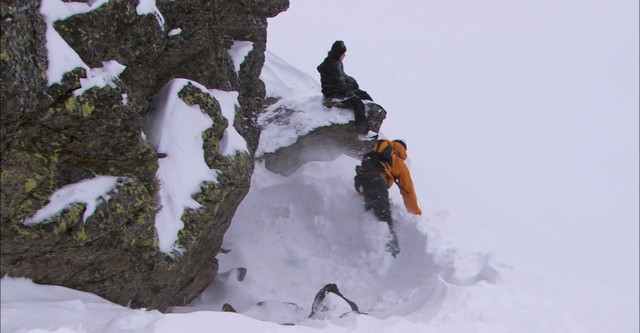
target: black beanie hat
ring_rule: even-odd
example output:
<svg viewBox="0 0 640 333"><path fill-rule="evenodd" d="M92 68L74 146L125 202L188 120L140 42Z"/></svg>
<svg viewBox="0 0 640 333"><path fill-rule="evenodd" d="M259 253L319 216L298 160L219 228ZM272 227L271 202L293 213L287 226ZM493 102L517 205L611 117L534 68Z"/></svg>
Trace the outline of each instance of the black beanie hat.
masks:
<svg viewBox="0 0 640 333"><path fill-rule="evenodd" d="M343 41L339 40L334 42L329 53L329 55L338 58L347 51L346 47Z"/></svg>

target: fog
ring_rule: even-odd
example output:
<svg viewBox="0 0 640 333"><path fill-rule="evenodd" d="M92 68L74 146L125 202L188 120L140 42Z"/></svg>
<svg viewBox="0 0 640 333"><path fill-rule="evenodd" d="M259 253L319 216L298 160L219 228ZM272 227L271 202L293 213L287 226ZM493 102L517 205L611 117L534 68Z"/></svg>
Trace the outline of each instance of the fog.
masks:
<svg viewBox="0 0 640 333"><path fill-rule="evenodd" d="M290 9L269 21L269 50L319 80L315 67L322 61L334 40L343 40L348 48L344 69L390 113L382 129L388 137L406 139L420 204L428 210L451 210L481 225L495 240L496 248L522 257L541 270L562 274L571 273L608 285L627 297L628 304L637 307L638 283L638 186L639 182L638 109L638 1L541 1L531 2L405 1L401 2L332 0L319 2L292 0Z"/></svg>

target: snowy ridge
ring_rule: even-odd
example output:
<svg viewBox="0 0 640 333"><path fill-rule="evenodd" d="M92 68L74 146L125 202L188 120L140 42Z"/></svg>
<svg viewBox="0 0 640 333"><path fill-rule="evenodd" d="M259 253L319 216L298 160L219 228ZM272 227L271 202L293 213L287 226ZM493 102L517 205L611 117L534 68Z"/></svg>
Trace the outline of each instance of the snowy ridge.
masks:
<svg viewBox="0 0 640 333"><path fill-rule="evenodd" d="M169 314L129 309L110 303L96 296L60 287L36 285L27 280L6 278L2 279L2 331L57 332L176 332L209 332L212 326L231 332L316 332L320 329L332 332L558 332L604 332L607 327L598 324L601 317L608 314L596 308L582 307L582 311L557 311L575 306L576 290L585 290L583 285L568 288L545 280L520 265L516 267L502 262L500 253L487 258L480 239L474 238L474 225L446 212L428 213L422 218L405 213L398 191L392 191L393 215L402 251L395 260L383 250L387 227L363 209L361 200L351 187L351 172L357 161L344 155L333 161L309 163L288 178L276 175L257 164L250 192L241 205L225 238L224 248L231 250L228 254L219 254L220 273L212 285L188 307L174 307ZM338 313L326 313L327 319L308 319L315 293L325 284L335 282L344 295L356 303L366 315L350 315L337 318L344 307L335 306ZM607 303L611 296L606 289L590 286L592 301ZM229 303L242 315L220 312L223 303ZM239 267L247 268L246 277L240 282L236 274ZM35 309L43 320L30 320L31 314ZM293 323L297 326L281 326L276 323ZM495 271L496 275L487 276L486 271ZM20 311L27 305L32 311Z"/></svg>
<svg viewBox="0 0 640 333"><path fill-rule="evenodd" d="M218 256L222 273L207 291L189 307L172 309L177 312L219 309L228 302L240 313L262 320L312 326L319 325L316 319L308 319L313 299L318 290L327 283L336 283L344 295L358 305L361 311L378 320L377 325L384 326L383 321L398 317L414 323L412 327L420 332L496 332L495 327L509 327L503 332L571 332L596 327L586 314L564 313L554 310L570 307L577 289L545 281L522 265L515 267L502 261L506 257L499 253L491 253L489 245L476 236L479 227L445 211L429 213L422 217L406 214L399 191L391 189L393 217L402 252L394 259L384 249L387 233L386 225L377 221L372 214L364 211L362 200L352 187L353 167L359 162L349 157L342 156L331 162L312 162L288 177L276 175L257 164L250 192L239 208L222 246L232 251ZM248 271L243 281L236 280L234 270L244 266ZM605 289L592 288L593 292L604 300L611 298ZM330 320L346 325L356 319L333 316ZM371 328L359 327L356 332L369 332ZM302 309L282 306L292 303Z"/></svg>
<svg viewBox="0 0 640 333"><path fill-rule="evenodd" d="M250 193L240 206L231 227L225 236L223 247L232 250L228 255L218 255L222 272L244 266L248 270L246 280L239 282L232 279L220 280L207 291L200 302L205 305L208 300L215 300L215 308L225 303L231 304L240 312L256 315L257 319L274 320L268 317L257 317L256 304L264 300L291 302L303 308L295 322L304 321L311 311L310 305L319 289L327 283L336 283L344 295L357 303L361 311L384 318L395 315L403 315L417 310L427 303L438 303L444 286L439 279L432 259L426 251L426 235L415 230L417 224L425 223L427 219L408 215L396 200L393 211L402 251L396 261L383 249L389 233L386 224L378 222L371 214L364 211L362 200L352 187L352 171L357 161L345 156L328 163L309 163L290 177L282 178L267 171L262 165L258 165Z"/></svg>

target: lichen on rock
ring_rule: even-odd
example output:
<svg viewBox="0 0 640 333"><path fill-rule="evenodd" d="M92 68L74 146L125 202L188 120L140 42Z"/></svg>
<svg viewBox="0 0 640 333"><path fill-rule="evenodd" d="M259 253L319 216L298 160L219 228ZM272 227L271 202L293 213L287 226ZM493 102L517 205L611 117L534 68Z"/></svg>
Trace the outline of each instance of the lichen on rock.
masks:
<svg viewBox="0 0 640 333"><path fill-rule="evenodd" d="M61 285L93 293L120 304L159 310L188 302L207 287L217 272L216 254L236 208L248 190L259 133L255 120L263 105L264 85L259 78L266 48L266 19L287 9L289 0L233 1L214 0L158 1L156 5L166 21L162 28L153 15L137 15L135 0L109 1L93 11L57 21L53 27L89 67L100 67L103 62L114 60L127 67L111 85L91 88L78 95L74 94L88 74L86 68L77 68L65 74L59 83L48 86L46 28L38 1L19 0L0 3L2 19L0 61L2 65L0 129L1 184L0 195L2 252L0 274L29 277L38 283ZM143 135L144 118L154 95L173 78L184 78L214 89L239 92L239 105L234 125L222 117L216 101L206 94L185 91L184 102L199 105L215 122L203 135L207 166L219 170L218 182L203 183L201 190L194 198L204 208L184 211L185 226L177 241L186 250L182 256L170 256L159 251L154 219L159 208L157 171L159 154ZM110 198L99 203L94 214L83 223L84 204L72 204L48 223L27 228L22 221L46 205L48 197L63 186L76 183L97 175L115 176L122 180ZM219 154L219 142L228 125L234 126L248 142L249 151L225 157ZM238 74L234 70L227 50L232 40L249 40L254 46ZM167 32L178 27L183 31L178 35L168 36Z"/></svg>

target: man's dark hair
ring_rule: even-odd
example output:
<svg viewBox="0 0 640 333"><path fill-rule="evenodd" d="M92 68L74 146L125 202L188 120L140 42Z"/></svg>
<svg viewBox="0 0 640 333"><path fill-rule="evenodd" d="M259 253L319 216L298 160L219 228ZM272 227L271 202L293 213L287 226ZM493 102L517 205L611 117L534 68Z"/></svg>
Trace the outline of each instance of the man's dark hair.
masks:
<svg viewBox="0 0 640 333"><path fill-rule="evenodd" d="M402 140L395 140L392 142L396 142L401 144L405 149L406 151L407 147L406 143Z"/></svg>

